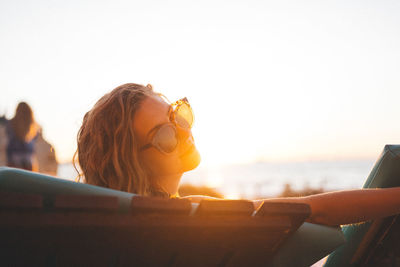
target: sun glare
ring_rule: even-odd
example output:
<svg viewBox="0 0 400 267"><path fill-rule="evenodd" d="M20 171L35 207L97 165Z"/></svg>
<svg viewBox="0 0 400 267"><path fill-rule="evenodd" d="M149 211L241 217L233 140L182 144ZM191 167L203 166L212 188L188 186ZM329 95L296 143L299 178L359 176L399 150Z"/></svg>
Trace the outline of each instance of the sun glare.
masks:
<svg viewBox="0 0 400 267"><path fill-rule="evenodd" d="M219 173L218 169L216 169L214 168L206 174L205 182L206 186L212 188L217 188L219 187L224 183L222 175Z"/></svg>
<svg viewBox="0 0 400 267"><path fill-rule="evenodd" d="M227 199L231 199L233 200L237 199L241 199L241 198L238 192L232 191L226 194L224 194L224 198Z"/></svg>

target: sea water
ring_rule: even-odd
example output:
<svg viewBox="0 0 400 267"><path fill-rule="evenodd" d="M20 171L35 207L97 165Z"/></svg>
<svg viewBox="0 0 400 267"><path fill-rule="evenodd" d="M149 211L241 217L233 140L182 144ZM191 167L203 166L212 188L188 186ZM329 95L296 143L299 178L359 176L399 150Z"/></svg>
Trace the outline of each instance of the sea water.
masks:
<svg viewBox="0 0 400 267"><path fill-rule="evenodd" d="M214 188L228 198L245 198L252 199L260 197L271 197L279 195L283 190L287 183L295 190L300 190L306 188L312 188L316 189L321 188L326 191L361 188L369 174L374 164L374 160L342 160L340 161L314 161L292 162L278 163L264 162L260 162L244 164L234 164L209 167L200 165L197 169L184 174L181 181L181 185L186 183L199 186L206 186ZM72 165L69 163L59 165L58 176L65 179L74 180L77 174Z"/></svg>

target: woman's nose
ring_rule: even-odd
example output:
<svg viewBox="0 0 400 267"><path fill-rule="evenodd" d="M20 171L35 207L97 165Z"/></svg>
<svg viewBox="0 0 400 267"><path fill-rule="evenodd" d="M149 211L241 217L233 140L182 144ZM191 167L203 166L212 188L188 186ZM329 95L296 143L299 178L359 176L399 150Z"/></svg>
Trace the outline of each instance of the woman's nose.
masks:
<svg viewBox="0 0 400 267"><path fill-rule="evenodd" d="M189 129L187 129L179 127L177 127L177 131L178 137L181 142L186 142L193 143L193 138L190 127Z"/></svg>

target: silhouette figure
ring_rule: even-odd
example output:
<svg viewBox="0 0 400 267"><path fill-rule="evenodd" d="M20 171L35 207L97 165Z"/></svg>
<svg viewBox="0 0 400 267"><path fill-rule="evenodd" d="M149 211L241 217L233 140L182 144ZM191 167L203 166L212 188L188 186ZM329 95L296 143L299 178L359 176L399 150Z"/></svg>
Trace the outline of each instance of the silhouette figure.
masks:
<svg viewBox="0 0 400 267"><path fill-rule="evenodd" d="M14 117L11 120L7 120L4 116L0 118L0 166L5 165L12 167L24 169L32 171L38 171L56 176L58 165L53 147L43 139L41 127L36 123L32 109L26 102L20 102L17 107Z"/></svg>

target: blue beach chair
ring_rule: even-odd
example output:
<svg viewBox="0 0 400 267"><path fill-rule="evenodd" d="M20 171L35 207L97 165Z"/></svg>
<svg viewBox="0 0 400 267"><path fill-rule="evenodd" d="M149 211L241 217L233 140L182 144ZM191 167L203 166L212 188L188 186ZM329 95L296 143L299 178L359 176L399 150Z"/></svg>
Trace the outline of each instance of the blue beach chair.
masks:
<svg viewBox="0 0 400 267"><path fill-rule="evenodd" d="M342 246L333 252L328 258L324 266L328 267L351 266L400 266L400 220L398 215L382 219L367 222L355 225L343 226L343 232L347 242ZM373 168L363 187L366 188L381 188L396 187L400 186L400 145L386 145L384 149Z"/></svg>
<svg viewBox="0 0 400 267"><path fill-rule="evenodd" d="M260 266L308 266L328 254L344 241L340 230L323 226L303 223L310 213L309 205L280 203L266 203L256 212L251 202L242 200L203 201L199 204L193 204L184 199L163 199L147 197L90 185L77 183L22 170L2 167L0 173L0 258L2 264L14 266Z"/></svg>

